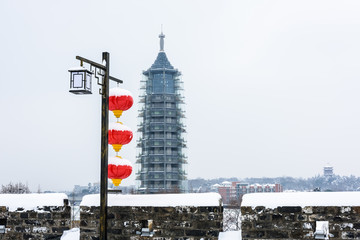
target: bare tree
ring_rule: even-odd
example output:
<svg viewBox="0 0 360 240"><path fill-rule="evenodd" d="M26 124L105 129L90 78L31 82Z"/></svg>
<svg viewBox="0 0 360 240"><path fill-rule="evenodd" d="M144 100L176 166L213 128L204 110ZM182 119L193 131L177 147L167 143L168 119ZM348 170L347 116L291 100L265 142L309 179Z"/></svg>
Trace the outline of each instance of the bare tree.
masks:
<svg viewBox="0 0 360 240"><path fill-rule="evenodd" d="M11 194L11 193L16 194L23 194L30 193L28 186L20 182L13 184L11 181L10 183L6 185L2 185L0 193Z"/></svg>

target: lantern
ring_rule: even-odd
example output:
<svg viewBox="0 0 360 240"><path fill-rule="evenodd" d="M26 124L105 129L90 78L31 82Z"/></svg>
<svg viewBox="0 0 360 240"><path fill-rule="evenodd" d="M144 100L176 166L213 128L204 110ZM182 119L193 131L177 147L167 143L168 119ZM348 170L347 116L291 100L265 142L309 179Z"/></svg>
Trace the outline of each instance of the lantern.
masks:
<svg viewBox="0 0 360 240"><path fill-rule="evenodd" d="M108 178L111 179L114 185L118 187L121 182L121 180L126 178L130 176L132 172L132 166L130 162L130 161L120 158L122 157L116 156L118 157L113 157L108 160Z"/></svg>
<svg viewBox="0 0 360 240"><path fill-rule="evenodd" d="M118 123L110 123L109 127L108 136L108 143L112 145L114 150L117 152L119 152L122 146L123 145L127 144L132 140L133 136L133 134L130 128L122 124L117 122Z"/></svg>
<svg viewBox="0 0 360 240"><path fill-rule="evenodd" d="M120 118L122 114L122 112L127 110L132 107L133 103L133 99L130 91L123 89L116 87L118 88L113 88L109 90L109 110L113 112L116 118Z"/></svg>
<svg viewBox="0 0 360 240"><path fill-rule="evenodd" d="M76 94L91 94L91 80L92 72L83 67L76 67L68 70L70 73L70 88L69 92Z"/></svg>

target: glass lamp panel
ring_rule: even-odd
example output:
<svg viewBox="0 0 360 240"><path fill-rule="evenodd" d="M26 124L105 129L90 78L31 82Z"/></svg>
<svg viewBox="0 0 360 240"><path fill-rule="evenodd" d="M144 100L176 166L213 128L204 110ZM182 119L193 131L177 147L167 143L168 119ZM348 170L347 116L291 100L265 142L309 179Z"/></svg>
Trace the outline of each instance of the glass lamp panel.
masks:
<svg viewBox="0 0 360 240"><path fill-rule="evenodd" d="M73 72L72 74L73 84L73 88L83 88L83 84L84 74L83 72Z"/></svg>
<svg viewBox="0 0 360 240"><path fill-rule="evenodd" d="M86 76L87 74L86 79L86 89L89 89L90 91L91 87L91 74L88 74L87 72Z"/></svg>

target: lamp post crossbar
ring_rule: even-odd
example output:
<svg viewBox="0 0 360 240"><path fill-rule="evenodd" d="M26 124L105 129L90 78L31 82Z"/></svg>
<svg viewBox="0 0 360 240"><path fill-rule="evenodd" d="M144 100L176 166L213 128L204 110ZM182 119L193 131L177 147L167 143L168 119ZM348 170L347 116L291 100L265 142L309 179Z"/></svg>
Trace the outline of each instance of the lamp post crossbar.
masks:
<svg viewBox="0 0 360 240"><path fill-rule="evenodd" d="M106 71L106 66L103 65L87 59L80 56L76 56L76 59L87 63L93 66L102 70Z"/></svg>

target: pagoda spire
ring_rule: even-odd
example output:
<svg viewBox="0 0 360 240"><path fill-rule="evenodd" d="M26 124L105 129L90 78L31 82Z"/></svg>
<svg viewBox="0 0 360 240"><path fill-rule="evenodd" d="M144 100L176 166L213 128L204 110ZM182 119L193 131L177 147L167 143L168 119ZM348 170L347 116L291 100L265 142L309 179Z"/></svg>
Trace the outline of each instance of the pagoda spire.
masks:
<svg viewBox="0 0 360 240"><path fill-rule="evenodd" d="M164 35L162 30L160 36L159 34L160 42L160 52L164 52L164 41L165 35Z"/></svg>

